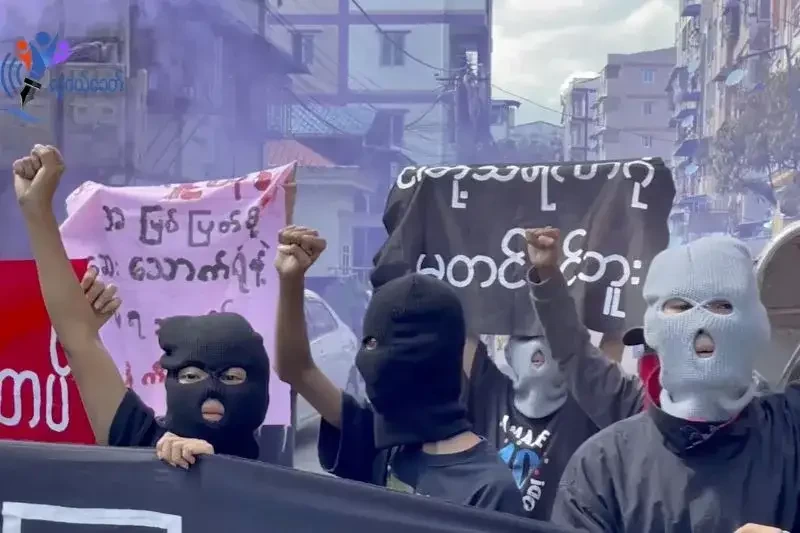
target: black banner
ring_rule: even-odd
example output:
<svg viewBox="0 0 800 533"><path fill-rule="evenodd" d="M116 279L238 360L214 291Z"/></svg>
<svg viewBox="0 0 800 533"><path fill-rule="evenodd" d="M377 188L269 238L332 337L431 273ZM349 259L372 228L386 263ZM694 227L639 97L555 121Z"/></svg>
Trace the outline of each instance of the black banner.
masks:
<svg viewBox="0 0 800 533"><path fill-rule="evenodd" d="M277 533L351 533L355 531L374 533L555 533L568 531L550 525L508 515L449 504L423 497L403 494L354 482L238 459L218 456L206 457L188 471L167 466L155 459L154 450L89 446L76 446L0 441L0 530L4 533L221 533L252 533L266 531Z"/></svg>
<svg viewBox="0 0 800 533"><path fill-rule="evenodd" d="M645 158L638 160L515 166L406 167L400 174L388 198L383 220L390 237L375 259L375 266L402 263L408 268L443 279L459 289L473 331L482 334L533 334L532 310L524 280L528 265L523 229L548 226L562 229L562 268L587 328L602 332L617 332L640 324L645 309L640 290L652 258L669 244L667 221L675 193L671 173L660 158Z"/></svg>

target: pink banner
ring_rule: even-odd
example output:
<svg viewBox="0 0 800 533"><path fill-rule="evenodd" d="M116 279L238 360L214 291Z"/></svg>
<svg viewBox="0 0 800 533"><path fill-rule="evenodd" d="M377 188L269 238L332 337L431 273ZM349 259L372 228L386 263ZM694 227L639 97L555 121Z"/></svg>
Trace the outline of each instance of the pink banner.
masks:
<svg viewBox="0 0 800 533"><path fill-rule="evenodd" d="M160 415L165 411L164 371L157 365L161 354L156 335L159 320L169 316L231 311L243 315L264 338L268 354L273 355L277 283L273 262L278 231L286 222L286 185L295 170L292 164L239 178L179 185L139 187L110 187L91 182L85 183L70 195L67 201L68 218L60 228L70 258L87 258L100 270L102 278L115 284L123 301L123 307L102 331L102 337L126 382ZM270 383L270 404L265 424L290 425L290 388L273 374Z"/></svg>

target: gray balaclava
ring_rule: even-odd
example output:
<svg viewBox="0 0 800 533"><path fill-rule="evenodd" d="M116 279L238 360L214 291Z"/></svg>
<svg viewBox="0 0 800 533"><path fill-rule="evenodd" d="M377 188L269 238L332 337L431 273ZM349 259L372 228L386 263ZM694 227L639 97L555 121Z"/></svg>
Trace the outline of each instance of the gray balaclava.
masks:
<svg viewBox="0 0 800 533"><path fill-rule="evenodd" d="M660 359L661 408L673 416L687 420L721 422L736 416L751 400L756 392L753 374L755 358L759 352L769 348L770 327L766 310L761 302L749 251L741 241L725 236L713 236L699 239L689 244L664 250L655 257L649 270L643 291L648 306L644 318L645 341L656 350ZM708 357L698 357L693 344L700 331L706 334L714 341L714 352ZM677 314L663 313L664 304L671 299L683 300L693 307ZM732 305L732 311L724 314L712 312L705 306L716 301L726 301Z"/></svg>
<svg viewBox="0 0 800 533"><path fill-rule="evenodd" d="M505 357L510 369L514 395L514 404L518 411L530 418L537 419L546 417L558 410L567 399L567 385L565 379L552 355L549 345L544 336L530 337L511 336L505 349Z"/></svg>

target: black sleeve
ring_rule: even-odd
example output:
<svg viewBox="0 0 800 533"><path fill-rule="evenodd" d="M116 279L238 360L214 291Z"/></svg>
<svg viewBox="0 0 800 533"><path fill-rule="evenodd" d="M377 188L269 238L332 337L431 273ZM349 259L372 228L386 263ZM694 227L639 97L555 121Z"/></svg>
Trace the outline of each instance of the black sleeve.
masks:
<svg viewBox="0 0 800 533"><path fill-rule="evenodd" d="M497 482L485 486L476 493L471 505L477 508L503 512L526 518L528 517L524 510L520 491L515 484L509 479L507 482L498 480Z"/></svg>
<svg viewBox="0 0 800 533"><path fill-rule="evenodd" d="M613 517L614 513L606 506L614 500L614 496L604 482L609 479L608 472L604 472L601 466L604 462L600 457L601 453L597 449L583 444L571 458L560 481L550 519L554 524L589 533L604 533L621 530Z"/></svg>
<svg viewBox="0 0 800 533"><path fill-rule="evenodd" d="M483 342L479 342L477 346L471 369L470 376L466 386L466 403L470 420L473 424L480 425L480 418L487 412L482 402L495 395L505 395L507 390L511 385L510 379L501 372L489 356L487 348Z"/></svg>
<svg viewBox="0 0 800 533"><path fill-rule="evenodd" d="M338 477L368 483L373 483L373 465L378 453L374 444L374 416L371 407L365 404L361 404L351 395L343 392L341 429L336 428L324 420L321 421L318 444L318 455L320 464L324 470Z"/></svg>
<svg viewBox="0 0 800 533"><path fill-rule="evenodd" d="M116 412L110 428L108 441L110 446L125 447L154 447L166 430L158 424L153 410L145 404L135 392L129 389L123 398Z"/></svg>
<svg viewBox="0 0 800 533"><path fill-rule="evenodd" d="M621 365L611 360L591 344L589 332L579 318L575 304L570 294L564 277L560 274L541 283L534 268L528 274L532 302L544 329L553 356L566 378L572 395L584 411L600 429L641 412L644 406L645 388L638 376L627 375L622 369Z"/></svg>

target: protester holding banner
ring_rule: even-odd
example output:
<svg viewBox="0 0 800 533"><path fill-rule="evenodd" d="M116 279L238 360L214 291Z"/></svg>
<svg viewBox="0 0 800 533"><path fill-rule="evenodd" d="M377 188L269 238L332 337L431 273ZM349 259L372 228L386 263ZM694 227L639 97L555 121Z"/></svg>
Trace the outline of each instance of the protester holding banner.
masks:
<svg viewBox="0 0 800 533"><path fill-rule="evenodd" d="M68 260L53 211L53 197L64 169L64 163L58 150L51 146L36 145L29 156L14 162L14 185L30 236L45 304L53 326L65 350L98 444L121 446L154 446L168 430L186 437L201 438L211 443L217 452L251 458L258 458L258 447L253 433L263 421L268 405L269 363L262 339L244 318L231 312L198 317L173 317L162 321L158 336L164 355L160 365L167 370L167 413L162 425L134 391L126 388L114 362L99 336L99 325ZM172 457L176 462L181 463L181 457Z"/></svg>
<svg viewBox="0 0 800 533"><path fill-rule="evenodd" d="M646 412L625 419L599 432L578 449L565 470L553 510L553 522L591 532L688 531L733 531L750 521L797 532L800 525L800 454L796 445L800 427L800 386L790 386L785 394L757 396L753 373L754 359L769 343L769 322L760 299L747 246L729 237L710 237L661 252L653 261L643 288L647 307L644 323L644 338L659 356L662 391ZM620 376L585 353L586 339L571 329L557 329L557 320L573 320L572 313L553 314L556 308L569 312L568 293L559 269L560 231L551 228L527 231L533 268L530 273L536 306L555 352L595 377L596 390L608 390L611 401L599 402L598 408L618 415L638 407L641 400L640 382ZM597 372L606 368L605 382Z"/></svg>
<svg viewBox="0 0 800 533"><path fill-rule="evenodd" d="M312 361L303 309L304 275L324 251L326 244L316 231L290 226L281 231L275 264L280 280L276 353L276 368L279 375L322 414L319 442L319 461L325 469L337 476L471 506L523 515L520 495L509 471L499 460L493 447L473 432L460 399L462 354L466 337L464 312L457 295L447 284L425 275L384 276L380 269L373 274L372 283L375 290L363 322L364 339L355 362L364 379L370 405L359 404L356 399L335 387Z"/></svg>

